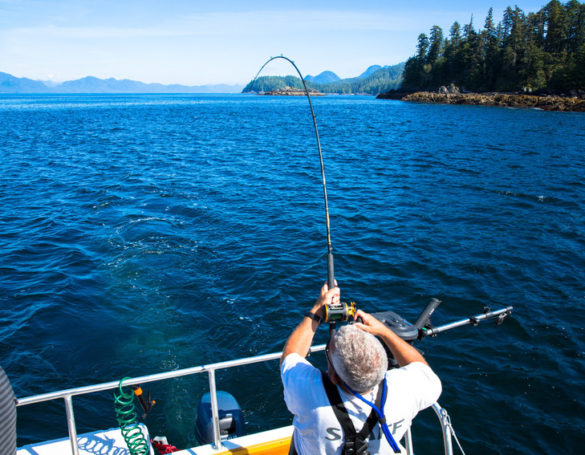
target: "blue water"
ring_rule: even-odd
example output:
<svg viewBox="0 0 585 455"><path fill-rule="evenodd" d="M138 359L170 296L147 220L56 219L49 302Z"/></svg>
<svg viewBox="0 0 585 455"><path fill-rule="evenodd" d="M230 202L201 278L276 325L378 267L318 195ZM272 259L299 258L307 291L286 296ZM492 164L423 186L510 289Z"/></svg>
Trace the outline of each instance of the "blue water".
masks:
<svg viewBox="0 0 585 455"><path fill-rule="evenodd" d="M288 335L314 300L326 274L325 228L318 156L306 99L249 96L153 95L1 96L0 110L0 365L7 371L18 397L281 350ZM360 97L332 96L314 99L325 159L336 270L343 296L367 311L392 309L413 321L432 296L444 301L433 317L436 325L481 312L484 306L514 305L514 315L500 327L490 324L458 329L417 344L444 382L443 403L468 454L578 453L585 442L585 115L487 107L422 105ZM250 432L290 423L283 401L277 362L218 373L218 388L233 392L243 407ZM179 448L195 444L192 432L196 402L207 389L207 377L203 375L151 385L157 404L147 422L154 434L164 434ZM62 403L19 407L19 444L67 435ZM115 426L110 392L74 399L79 432ZM437 454L441 439L432 411L425 411L414 427L415 449ZM324 342L328 332L322 327L315 342ZM313 361L324 367L322 356L314 355Z"/></svg>

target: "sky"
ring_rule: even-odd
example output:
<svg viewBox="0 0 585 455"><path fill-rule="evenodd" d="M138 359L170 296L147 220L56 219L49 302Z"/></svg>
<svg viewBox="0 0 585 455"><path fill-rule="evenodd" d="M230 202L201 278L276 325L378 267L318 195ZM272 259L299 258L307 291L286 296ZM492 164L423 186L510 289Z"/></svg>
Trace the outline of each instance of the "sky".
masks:
<svg viewBox="0 0 585 455"><path fill-rule="evenodd" d="M439 25L446 36L453 22L468 23L472 16L476 28L482 28L490 5L494 10L494 18L499 22L506 7L517 5L526 12L536 12L546 4L546 0L422 0L414 1L372 0L292 1L240 0L0 0L0 71L19 77L58 82L89 76L186 85L227 84L245 84L253 78L260 67L271 56L284 55L295 61L303 75L316 75L325 70L333 71L342 78L359 76L370 65L392 65L406 60L415 53L418 34L428 32L433 25ZM263 75L294 74L282 59L268 65Z"/></svg>

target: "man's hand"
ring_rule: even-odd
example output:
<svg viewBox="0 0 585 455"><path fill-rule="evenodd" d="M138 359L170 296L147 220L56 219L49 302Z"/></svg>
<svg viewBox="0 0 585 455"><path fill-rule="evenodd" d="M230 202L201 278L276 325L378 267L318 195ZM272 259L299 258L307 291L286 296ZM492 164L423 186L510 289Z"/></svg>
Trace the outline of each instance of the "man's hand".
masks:
<svg viewBox="0 0 585 455"><path fill-rule="evenodd" d="M357 322L354 324L361 329L376 336L380 337L389 330L385 325L373 316L361 310L357 310L354 316L354 320L358 320L360 317L363 323Z"/></svg>
<svg viewBox="0 0 585 455"><path fill-rule="evenodd" d="M325 283L320 290L320 294L311 311L313 313L317 315L322 318L323 316L323 306L330 304L339 303L340 299L340 288L336 287L330 290L327 283Z"/></svg>
<svg viewBox="0 0 585 455"><path fill-rule="evenodd" d="M285 345L281 359L281 363L290 353L296 353L304 357L308 354L314 335L319 326L319 322L304 316L301 322L289 337ZM321 289L320 294L311 311L314 314L322 318L323 316L323 306L327 304L335 303L339 302L340 296L340 289L336 287L330 290L326 282Z"/></svg>
<svg viewBox="0 0 585 455"><path fill-rule="evenodd" d="M361 317L363 323L354 323L357 327L382 339L398 363L401 367L409 364L413 362L418 362L427 363L422 355L412 346L403 340L389 328L373 316L360 310L358 310L354 316L355 321Z"/></svg>

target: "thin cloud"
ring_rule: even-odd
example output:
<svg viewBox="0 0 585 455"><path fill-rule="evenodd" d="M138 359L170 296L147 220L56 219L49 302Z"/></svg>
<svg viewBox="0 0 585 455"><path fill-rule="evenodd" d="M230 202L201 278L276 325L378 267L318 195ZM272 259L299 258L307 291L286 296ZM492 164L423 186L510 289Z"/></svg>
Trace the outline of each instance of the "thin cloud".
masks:
<svg viewBox="0 0 585 455"><path fill-rule="evenodd" d="M3 35L17 35L21 38L25 37L99 39L152 37L157 38L185 36L255 36L273 33L293 33L297 34L315 32L355 32L404 31L420 27L420 22L410 16L392 14L388 13L382 14L354 11L313 11L291 10L287 11L219 12L192 15L164 22L163 24L144 27L83 26L47 25L36 27L4 28Z"/></svg>

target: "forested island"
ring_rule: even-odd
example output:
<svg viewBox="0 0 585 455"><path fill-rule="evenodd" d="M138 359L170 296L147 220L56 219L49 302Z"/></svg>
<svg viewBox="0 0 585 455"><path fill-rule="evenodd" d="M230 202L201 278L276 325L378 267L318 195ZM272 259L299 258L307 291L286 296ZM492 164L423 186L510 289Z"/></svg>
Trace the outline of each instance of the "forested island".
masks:
<svg viewBox="0 0 585 455"><path fill-rule="evenodd" d="M401 91L382 94L379 98L395 98L413 101L465 104L484 104L525 106L556 110L585 110L585 84L585 3L573 0L563 4L557 0L552 0L538 12L525 14L518 6L506 8L501 22L496 25L493 19L493 9L489 9L483 29L476 30L472 21L462 27L458 22L454 22L446 39L440 26L431 27L429 36L423 33L418 36L417 54L407 61L404 70ZM554 102L535 99L540 96L557 97Z"/></svg>
<svg viewBox="0 0 585 455"><path fill-rule="evenodd" d="M404 62L399 64L385 67L372 66L359 76L352 78L340 79L331 72L324 72L321 76L325 73L329 73L336 77L328 77L329 82L317 82L324 79L317 77L306 76L305 80L308 88L316 90L322 93L351 94L376 94L400 87L402 74L404 67ZM242 92L246 93L250 92L263 93L275 90L283 89L287 87L299 89L303 88L302 82L300 78L293 76L264 76L256 79L247 84Z"/></svg>

